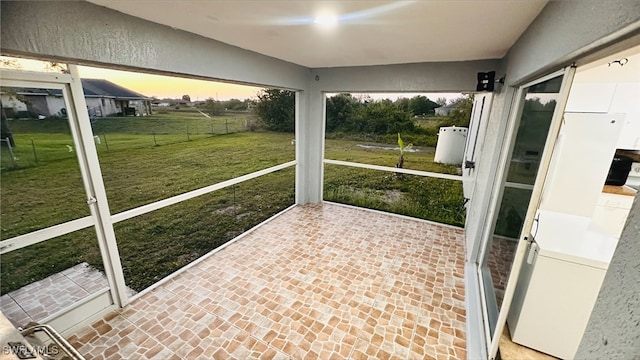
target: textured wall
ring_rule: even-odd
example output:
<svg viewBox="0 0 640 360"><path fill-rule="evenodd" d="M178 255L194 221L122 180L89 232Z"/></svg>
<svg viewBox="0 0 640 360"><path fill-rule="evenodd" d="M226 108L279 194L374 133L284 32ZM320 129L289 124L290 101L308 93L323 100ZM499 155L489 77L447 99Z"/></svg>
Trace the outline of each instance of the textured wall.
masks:
<svg viewBox="0 0 640 360"><path fill-rule="evenodd" d="M640 195L637 195L621 237L610 264L597 300L575 358L582 359L640 359Z"/></svg>
<svg viewBox="0 0 640 360"><path fill-rule="evenodd" d="M378 91L388 92L399 91L430 92L462 92L475 91L477 82L477 72L484 72L496 70L499 65L499 60L480 60L478 61L454 62L435 62L373 66L326 68L313 69L314 74L318 76L317 86L323 91L330 92L350 91L355 92Z"/></svg>
<svg viewBox="0 0 640 360"><path fill-rule="evenodd" d="M592 47L601 45L608 40L608 36L625 27L634 27L637 31L640 26L640 0L581 0L579 1L550 1L539 15L507 53L507 80L510 84L517 83L524 79L529 79L531 75L551 69L552 71L569 64L577 57L581 56Z"/></svg>
<svg viewBox="0 0 640 360"><path fill-rule="evenodd" d="M3 53L67 60L83 64L108 64L112 67L146 69L171 73L186 74L243 83L266 85L296 89L304 89L311 78L309 69L189 33L147 21L86 2L74 1L63 2L59 1L1 1L1 47Z"/></svg>

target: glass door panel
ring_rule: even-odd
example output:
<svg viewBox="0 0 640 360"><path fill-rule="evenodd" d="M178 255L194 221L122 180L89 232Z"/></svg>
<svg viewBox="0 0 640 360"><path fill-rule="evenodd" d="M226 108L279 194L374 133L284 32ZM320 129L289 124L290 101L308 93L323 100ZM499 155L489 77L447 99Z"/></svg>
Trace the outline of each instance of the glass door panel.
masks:
<svg viewBox="0 0 640 360"><path fill-rule="evenodd" d="M494 331L512 266L515 252L525 219L546 141L558 99L563 77L559 75L533 85L526 87L520 92L521 96L517 99L518 113L514 120L514 134L506 154L505 178L500 184L495 215L489 225L491 230L485 241L484 251L480 258L479 269L482 281L490 336L495 337Z"/></svg>
<svg viewBox="0 0 640 360"><path fill-rule="evenodd" d="M75 144L68 121L65 102L61 89L12 88L0 87L2 107L2 127L0 174L2 181L0 189L1 214L0 241L89 215Z"/></svg>
<svg viewBox="0 0 640 360"><path fill-rule="evenodd" d="M0 220L1 310L17 326L24 326L30 321L45 322L100 294L108 297L109 286L91 212L87 202L87 183L86 166L82 166L85 148L75 140L79 138L74 112L70 107L71 88L67 84L3 79L1 90L2 120L0 176L2 181L0 189L1 215ZM13 73L10 78L20 78L23 74ZM38 74L29 72L26 77L35 78Z"/></svg>
<svg viewBox="0 0 640 360"><path fill-rule="evenodd" d="M2 288L1 303L1 312L16 326L24 326L30 322L42 322L51 316L94 294L108 291L109 286L105 273L94 227L84 229L18 249L1 255L0 271Z"/></svg>

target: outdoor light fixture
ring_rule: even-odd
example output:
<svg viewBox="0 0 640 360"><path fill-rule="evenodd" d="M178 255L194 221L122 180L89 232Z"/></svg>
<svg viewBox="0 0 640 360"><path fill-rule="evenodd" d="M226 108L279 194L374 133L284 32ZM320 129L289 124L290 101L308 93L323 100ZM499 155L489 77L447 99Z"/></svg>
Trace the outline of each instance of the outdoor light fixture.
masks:
<svg viewBox="0 0 640 360"><path fill-rule="evenodd" d="M505 76L495 81L496 71L491 71L486 73L480 72L477 73L477 84L476 91L482 91L493 92L495 87L495 83L504 84Z"/></svg>

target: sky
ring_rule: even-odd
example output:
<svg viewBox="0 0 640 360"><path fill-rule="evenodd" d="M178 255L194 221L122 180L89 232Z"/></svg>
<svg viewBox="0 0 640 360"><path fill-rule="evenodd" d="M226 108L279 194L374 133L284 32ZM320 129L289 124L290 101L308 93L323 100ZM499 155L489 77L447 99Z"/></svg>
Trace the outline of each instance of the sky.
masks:
<svg viewBox="0 0 640 360"><path fill-rule="evenodd" d="M161 98L180 98L184 95L189 95L192 101L203 100L210 98L222 101L234 98L238 99L255 98L261 88L227 83L148 74L144 73L137 73L91 67L79 66L79 70L81 78L90 78L105 79L132 90L147 96Z"/></svg>
<svg viewBox="0 0 640 360"><path fill-rule="evenodd" d="M257 87L210 81L131 72L94 67L78 66L81 78L105 79L146 96L160 98L180 98L184 95L189 95L192 101L204 100L211 98L222 101L234 98L239 99L256 98L261 88ZM368 93L370 97L376 100L387 98L393 100L403 97L410 98L417 95L423 95L434 101L440 97L445 97L448 101L462 96L458 93ZM24 70L43 71L48 63L35 60L17 59L16 63ZM11 60L12 58L0 57L0 60Z"/></svg>

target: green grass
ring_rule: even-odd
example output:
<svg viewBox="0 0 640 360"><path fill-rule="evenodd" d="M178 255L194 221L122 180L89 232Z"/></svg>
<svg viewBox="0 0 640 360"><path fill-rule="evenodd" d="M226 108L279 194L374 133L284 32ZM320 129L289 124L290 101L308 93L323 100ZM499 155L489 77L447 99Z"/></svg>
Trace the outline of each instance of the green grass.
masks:
<svg viewBox="0 0 640 360"><path fill-rule="evenodd" d="M245 132L245 124L253 120L237 116L208 119L192 111L170 111L166 114L159 113L146 117L119 117L98 119L92 125L101 140L96 146L111 213L113 214L295 159L293 134L259 132ZM118 223L114 225L127 285L137 290L141 290L290 205L294 202L295 169L290 168ZM40 120L11 120L10 125L15 137L15 165L3 146L1 167L2 185L0 189L1 216L0 238L7 239L90 214L75 152L68 149L73 143L64 119ZM398 178L392 173L327 165L325 175L325 199L383 210L456 225L465 223L460 182L409 176ZM84 261L102 270L101 258L93 228L89 228L2 255L0 262L3 294ZM399 151L357 147L360 141L327 139L326 158L390 166L395 166ZM433 148L420 147L418 152L405 154L405 168L455 174L456 168L433 163ZM237 132L223 130L206 133L206 128L224 122L239 125ZM191 131L187 137L186 124Z"/></svg>
<svg viewBox="0 0 640 360"><path fill-rule="evenodd" d="M337 140L327 139L325 142L325 158L329 159L356 162L385 166L394 167L398 161L399 155L397 144L379 144L368 142L349 140ZM404 168L408 169L449 174L457 174L457 166L445 165L433 162L435 152L435 148L415 146L413 149L418 151L405 153L404 160ZM371 146L369 147L363 147L358 145ZM383 149L388 147L396 149Z"/></svg>
<svg viewBox="0 0 640 360"><path fill-rule="evenodd" d="M427 129L434 129L434 127L437 132L439 125L449 120L449 118L444 116L426 116L428 117L418 118L414 119L415 123L420 127Z"/></svg>
<svg viewBox="0 0 640 360"><path fill-rule="evenodd" d="M390 212L458 226L464 226L465 216L464 200L462 192L462 185L460 181L432 178L425 178L420 176L402 175L374 170L353 168L335 165L325 165L324 196L325 200Z"/></svg>
<svg viewBox="0 0 640 360"><path fill-rule="evenodd" d="M196 140L171 143L158 146L149 143L144 135L113 135L113 144L108 151L103 143L97 147L111 212L116 213L272 166L295 159L295 150L291 142L292 134L258 133L236 133L234 134L210 136ZM34 162L23 162L24 168L3 170L0 201L2 205L1 238L5 239L76 218L89 215L76 155L57 145L59 135L41 134L15 135L19 159L27 159L30 149L26 145L32 138L43 147L37 146L39 165Z"/></svg>

